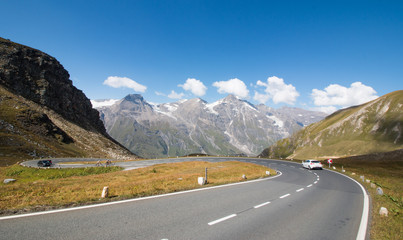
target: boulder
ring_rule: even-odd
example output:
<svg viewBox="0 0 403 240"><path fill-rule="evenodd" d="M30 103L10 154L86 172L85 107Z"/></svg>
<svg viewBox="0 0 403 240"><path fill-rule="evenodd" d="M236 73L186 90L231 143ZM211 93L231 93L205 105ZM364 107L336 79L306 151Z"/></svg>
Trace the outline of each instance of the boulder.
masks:
<svg viewBox="0 0 403 240"><path fill-rule="evenodd" d="M9 183L14 182L17 180L15 179L6 179L2 182L5 184Z"/></svg>
<svg viewBox="0 0 403 240"><path fill-rule="evenodd" d="M381 207L379 213L382 217L383 216L387 217L388 216L388 212L387 208L383 207Z"/></svg>

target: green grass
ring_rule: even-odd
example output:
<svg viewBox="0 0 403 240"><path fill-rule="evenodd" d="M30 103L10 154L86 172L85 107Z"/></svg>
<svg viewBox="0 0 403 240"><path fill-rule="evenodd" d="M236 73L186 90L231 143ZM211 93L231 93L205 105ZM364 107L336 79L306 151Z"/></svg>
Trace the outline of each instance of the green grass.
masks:
<svg viewBox="0 0 403 240"><path fill-rule="evenodd" d="M18 180L18 182L30 182L40 180L48 180L53 179L66 178L76 176L84 176L100 174L120 171L124 168L114 166L112 167L99 167L77 168L66 168L58 169L48 168L50 169L42 168L43 169L25 167L18 165L14 165L5 169L3 175L8 178L13 178Z"/></svg>

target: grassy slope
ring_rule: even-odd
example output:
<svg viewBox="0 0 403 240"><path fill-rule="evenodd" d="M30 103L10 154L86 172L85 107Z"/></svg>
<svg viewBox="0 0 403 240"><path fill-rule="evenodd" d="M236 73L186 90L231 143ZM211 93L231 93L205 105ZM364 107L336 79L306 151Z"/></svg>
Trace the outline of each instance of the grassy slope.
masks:
<svg viewBox="0 0 403 240"><path fill-rule="evenodd" d="M33 157L50 156L85 156L82 150L73 144L66 134L55 126L44 114L33 109L31 105L21 97L12 94L0 86L0 162L0 166L10 165L18 161Z"/></svg>
<svg viewBox="0 0 403 240"><path fill-rule="evenodd" d="M403 91L396 91L365 104L341 110L329 116L325 119L319 122L306 127L288 139L284 139L279 141L269 149L265 149L262 156L299 158L300 159L313 158L322 159L332 157L342 157L354 155L359 155L377 152L387 152L403 148L403 138L401 135L403 131Z"/></svg>
<svg viewBox="0 0 403 240"><path fill-rule="evenodd" d="M64 119L58 114L46 108L27 100L20 96L14 95L0 85L0 166L7 166L26 159L49 157L85 157L104 158L125 159L129 158L133 159L137 157L119 145L108 139L100 133L86 130Z"/></svg>

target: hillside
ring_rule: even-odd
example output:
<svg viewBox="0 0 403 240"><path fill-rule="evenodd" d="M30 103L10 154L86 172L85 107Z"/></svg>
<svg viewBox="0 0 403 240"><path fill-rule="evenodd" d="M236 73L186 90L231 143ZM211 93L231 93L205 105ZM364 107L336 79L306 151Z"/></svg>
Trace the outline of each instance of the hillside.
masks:
<svg viewBox="0 0 403 240"><path fill-rule="evenodd" d="M399 90L385 95L370 102L338 111L327 117L322 121L309 125L289 138L283 139L263 151L259 156L266 157L298 158L296 159L313 158L321 159L330 158L335 158L349 156L392 151L403 148L403 91Z"/></svg>
<svg viewBox="0 0 403 240"><path fill-rule="evenodd" d="M73 86L68 73L56 59L40 51L0 38L0 166L11 164L26 159L46 157L90 157L131 158L136 157L107 134L102 122L99 118L99 113L92 106L89 100L82 92Z"/></svg>
<svg viewBox="0 0 403 240"><path fill-rule="evenodd" d="M294 108L287 108L273 109L263 105L255 105L231 95L213 103L209 103L199 98L178 101L173 103L153 104L148 103L141 95L132 94L125 97L111 106L98 108L108 133L123 145L140 156L152 158L156 157L181 156L193 153L202 153L212 155L251 155L255 156L263 150L265 146L282 138L287 137L304 126L323 119L326 115L323 113Z"/></svg>

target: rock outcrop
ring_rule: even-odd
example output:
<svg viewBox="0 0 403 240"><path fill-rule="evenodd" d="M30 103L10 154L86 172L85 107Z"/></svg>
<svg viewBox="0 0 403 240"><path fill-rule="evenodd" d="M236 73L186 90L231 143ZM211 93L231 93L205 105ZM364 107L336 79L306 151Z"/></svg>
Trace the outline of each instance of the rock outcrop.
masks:
<svg viewBox="0 0 403 240"><path fill-rule="evenodd" d="M82 91L73 86L68 73L56 59L38 50L0 38L0 166L6 166L22 160L37 158L68 157L85 157L123 159L132 159L137 157L108 135L102 122L99 117L98 111L92 108L92 104Z"/></svg>
<svg viewBox="0 0 403 240"><path fill-rule="evenodd" d="M69 74L64 68L56 59L41 51L0 38L0 84L15 94L47 107L64 117L64 118L73 122L88 130L95 129L102 133L106 133L105 129L102 122L99 118L99 114L97 110L93 109L89 99L85 96L83 92L74 87L72 82L69 78Z"/></svg>

